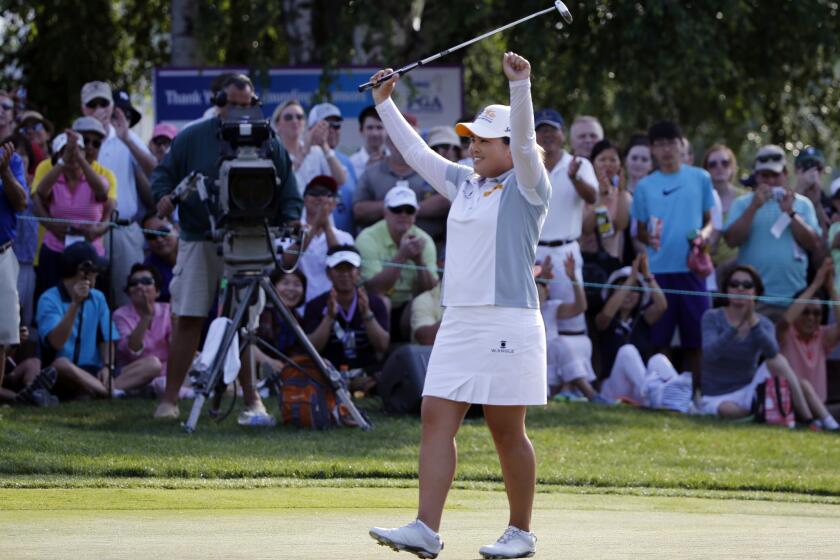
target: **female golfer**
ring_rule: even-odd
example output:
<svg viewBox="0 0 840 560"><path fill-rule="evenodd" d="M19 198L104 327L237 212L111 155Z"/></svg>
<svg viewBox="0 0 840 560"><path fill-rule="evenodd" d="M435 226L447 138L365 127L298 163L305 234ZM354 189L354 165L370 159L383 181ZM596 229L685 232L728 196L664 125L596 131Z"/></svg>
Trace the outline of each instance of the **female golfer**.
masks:
<svg viewBox="0 0 840 560"><path fill-rule="evenodd" d="M482 547L479 552L484 558L520 558L534 555L536 538L530 531L536 472L535 453L525 430L526 406L546 404L546 358L545 337L532 270L539 235L548 209L551 187L535 137L528 61L512 52L504 54L503 70L510 82L510 106L488 105L472 123L457 124L458 135L471 137L470 156L474 158L474 170L448 161L429 148L404 119L390 97L396 77L373 91L378 112L391 139L408 163L452 203L447 222L446 266L443 293L444 317L432 351L423 393L422 432L419 467L419 509L416 521L396 529L373 528L370 533L378 542L397 550L406 550L422 558L435 558L444 546L438 533L443 507L457 467L455 436L471 403L484 404L484 414L498 452L510 508L509 526L495 544ZM391 70L383 70L372 77L375 81Z"/></svg>

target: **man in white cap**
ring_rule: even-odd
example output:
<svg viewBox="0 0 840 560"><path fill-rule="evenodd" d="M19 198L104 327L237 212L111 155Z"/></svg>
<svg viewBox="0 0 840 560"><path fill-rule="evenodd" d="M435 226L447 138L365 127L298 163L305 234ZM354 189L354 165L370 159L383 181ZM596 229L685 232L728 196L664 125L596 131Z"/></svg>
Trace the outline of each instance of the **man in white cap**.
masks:
<svg viewBox="0 0 840 560"><path fill-rule="evenodd" d="M339 203L333 213L333 219L336 227L341 230L352 233L356 232L352 211L352 203L358 179L353 164L348 156L338 149L341 139L341 132L344 119L339 108L331 103L322 103L314 106L309 110L308 125L310 129L317 123L325 120L329 127L327 134L327 145L334 153L344 170L345 174L345 182L339 185L338 195Z"/></svg>
<svg viewBox="0 0 840 560"><path fill-rule="evenodd" d="M358 236L356 245L362 257L361 277L370 291L388 297L391 305L391 331L392 341L403 341L407 339L409 317L408 308L413 297L434 287L438 280L436 265L436 249L431 237L415 225L416 215L419 206L415 192L406 186L397 186L389 190L384 199L384 219L365 229Z"/></svg>
<svg viewBox="0 0 840 560"><path fill-rule="evenodd" d="M101 123L107 135L100 149L99 163L113 171L117 181L117 209L121 219L133 220L130 226L113 229L113 253L111 257L111 283L117 307L128 303L127 295L122 291L124 280L128 275L132 265L143 261L144 237L134 219L143 215L141 203L152 209L154 205L147 178L158 163L143 141L130 128L129 118L120 107L115 109L111 87L101 80L85 83L81 91L81 108L83 115L94 118ZM111 244L106 241L106 246L110 248Z"/></svg>

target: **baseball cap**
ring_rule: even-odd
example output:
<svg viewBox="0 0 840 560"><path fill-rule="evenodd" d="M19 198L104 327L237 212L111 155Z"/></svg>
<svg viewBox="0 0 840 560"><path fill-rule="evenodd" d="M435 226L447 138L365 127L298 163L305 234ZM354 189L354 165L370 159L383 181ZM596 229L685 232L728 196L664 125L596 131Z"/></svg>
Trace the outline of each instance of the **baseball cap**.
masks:
<svg viewBox="0 0 840 560"><path fill-rule="evenodd" d="M833 181L830 186L830 192L831 198L833 198L838 195L838 192L840 192L840 177L839 177Z"/></svg>
<svg viewBox="0 0 840 560"><path fill-rule="evenodd" d="M809 169L814 166L825 167L825 158L822 151L812 146L808 146L803 149L795 159L795 169Z"/></svg>
<svg viewBox="0 0 840 560"><path fill-rule="evenodd" d="M92 81L84 84L81 91L81 97L82 103L86 105L90 101L97 98L102 98L111 101L113 97L111 88L107 83L100 81Z"/></svg>
<svg viewBox="0 0 840 560"><path fill-rule="evenodd" d="M343 121L340 109L335 105L328 103L321 103L313 106L310 110L307 123L309 128L313 127L317 123L329 117L337 117L339 121Z"/></svg>
<svg viewBox="0 0 840 560"><path fill-rule="evenodd" d="M780 146L774 145L766 145L760 149L756 155L754 163L754 171L759 171L768 170L777 173L782 173L785 169L785 152Z"/></svg>
<svg viewBox="0 0 840 560"><path fill-rule="evenodd" d="M326 258L326 264L328 268L334 268L342 263L348 263L357 268L361 266L361 257L356 248L351 245L342 245L330 249Z"/></svg>
<svg viewBox="0 0 840 560"><path fill-rule="evenodd" d="M429 129L428 141L428 145L432 147L440 145L449 145L460 146L460 139L452 127L445 126L437 126Z"/></svg>
<svg viewBox="0 0 840 560"><path fill-rule="evenodd" d="M609 277L606 283L609 286L613 286L621 284L631 275L633 269L629 266L626 266L614 271ZM641 307L644 308L650 300L651 296L649 291L645 290L642 294ZM610 295L611 289L610 287L604 287L601 292L602 300L606 302ZM642 275L639 272L638 277L638 285L643 286L644 284Z"/></svg>
<svg viewBox="0 0 840 560"><path fill-rule="evenodd" d="M543 109L536 112L534 116L535 128L543 124L547 124L559 129L564 128L564 120L557 110L549 109Z"/></svg>
<svg viewBox="0 0 840 560"><path fill-rule="evenodd" d="M467 137L472 135L483 138L498 138L510 136L510 107L501 105L490 105L484 109L475 119L473 123L458 123L455 128L457 134L463 137Z"/></svg>
<svg viewBox="0 0 840 560"><path fill-rule="evenodd" d="M52 142L52 150L54 154L60 153L65 146L68 142L69 139L66 133L61 133L54 138ZM84 140L80 137L78 140L78 145L80 148L84 148Z"/></svg>
<svg viewBox="0 0 840 560"><path fill-rule="evenodd" d="M400 185L392 188L387 192L383 202L386 208L397 208L401 206L409 205L418 208L418 204L416 195L414 191L408 187Z"/></svg>
<svg viewBox="0 0 840 560"><path fill-rule="evenodd" d="M75 275L77 270L81 267L86 265L91 269L100 272L106 270L107 266L107 259L98 255L93 245L86 241L79 241L65 248L61 255L60 260L63 277L67 278Z"/></svg>
<svg viewBox="0 0 840 560"><path fill-rule="evenodd" d="M99 134L104 138L108 135L100 121L92 117L83 116L85 117L80 117L75 120L72 125L72 129L77 132L93 132Z"/></svg>
<svg viewBox="0 0 840 560"><path fill-rule="evenodd" d="M320 186L328 188L333 194L337 193L338 185L334 178L330 176L324 175L319 175L310 180L305 189L304 194L311 189L315 187Z"/></svg>
<svg viewBox="0 0 840 560"><path fill-rule="evenodd" d="M52 134L53 130L53 126L51 122L45 119L42 114L36 111L32 110L27 111L23 112L19 119L22 126L30 121L34 121L38 122L42 124L49 134Z"/></svg>
<svg viewBox="0 0 840 560"><path fill-rule="evenodd" d="M124 90L119 90L115 92L114 91L113 100L115 107L120 108L128 119L129 121L129 127L133 127L141 120L142 116L134 107L131 102L129 93Z"/></svg>
<svg viewBox="0 0 840 560"><path fill-rule="evenodd" d="M170 140L174 139L177 134L177 129L174 125L166 123L159 123L154 127L151 138L153 139L159 137L165 137Z"/></svg>

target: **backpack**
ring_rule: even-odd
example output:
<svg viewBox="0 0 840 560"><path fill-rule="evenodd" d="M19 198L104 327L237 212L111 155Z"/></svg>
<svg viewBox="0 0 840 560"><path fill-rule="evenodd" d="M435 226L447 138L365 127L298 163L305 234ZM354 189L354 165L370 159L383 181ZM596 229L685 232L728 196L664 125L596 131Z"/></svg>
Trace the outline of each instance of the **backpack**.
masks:
<svg viewBox="0 0 840 560"><path fill-rule="evenodd" d="M278 397L281 423L302 428L323 430L334 426L347 425L347 411L337 403L335 392L330 383L323 375L311 358L303 353L291 356L291 363L287 365L276 375L274 380Z"/></svg>
<svg viewBox="0 0 840 560"><path fill-rule="evenodd" d="M784 426L791 428L795 428L795 416L793 408L790 389L786 379L771 376L767 381L757 386L754 403L755 417L756 422Z"/></svg>

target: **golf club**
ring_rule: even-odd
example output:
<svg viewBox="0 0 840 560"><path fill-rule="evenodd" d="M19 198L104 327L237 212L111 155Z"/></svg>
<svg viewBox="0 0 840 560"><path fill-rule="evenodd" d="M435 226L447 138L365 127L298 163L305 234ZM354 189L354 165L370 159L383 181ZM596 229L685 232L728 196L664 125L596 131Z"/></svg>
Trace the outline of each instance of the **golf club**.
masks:
<svg viewBox="0 0 840 560"><path fill-rule="evenodd" d="M557 0L552 7L537 12L462 43L421 60L412 63L382 77L378 80L374 82L368 82L358 86L359 92L363 92L375 87L389 80L395 75L403 75L420 66L425 65L455 51L507 29L529 20L554 11L558 11L567 24L572 22L572 17L571 13L564 3Z"/></svg>

